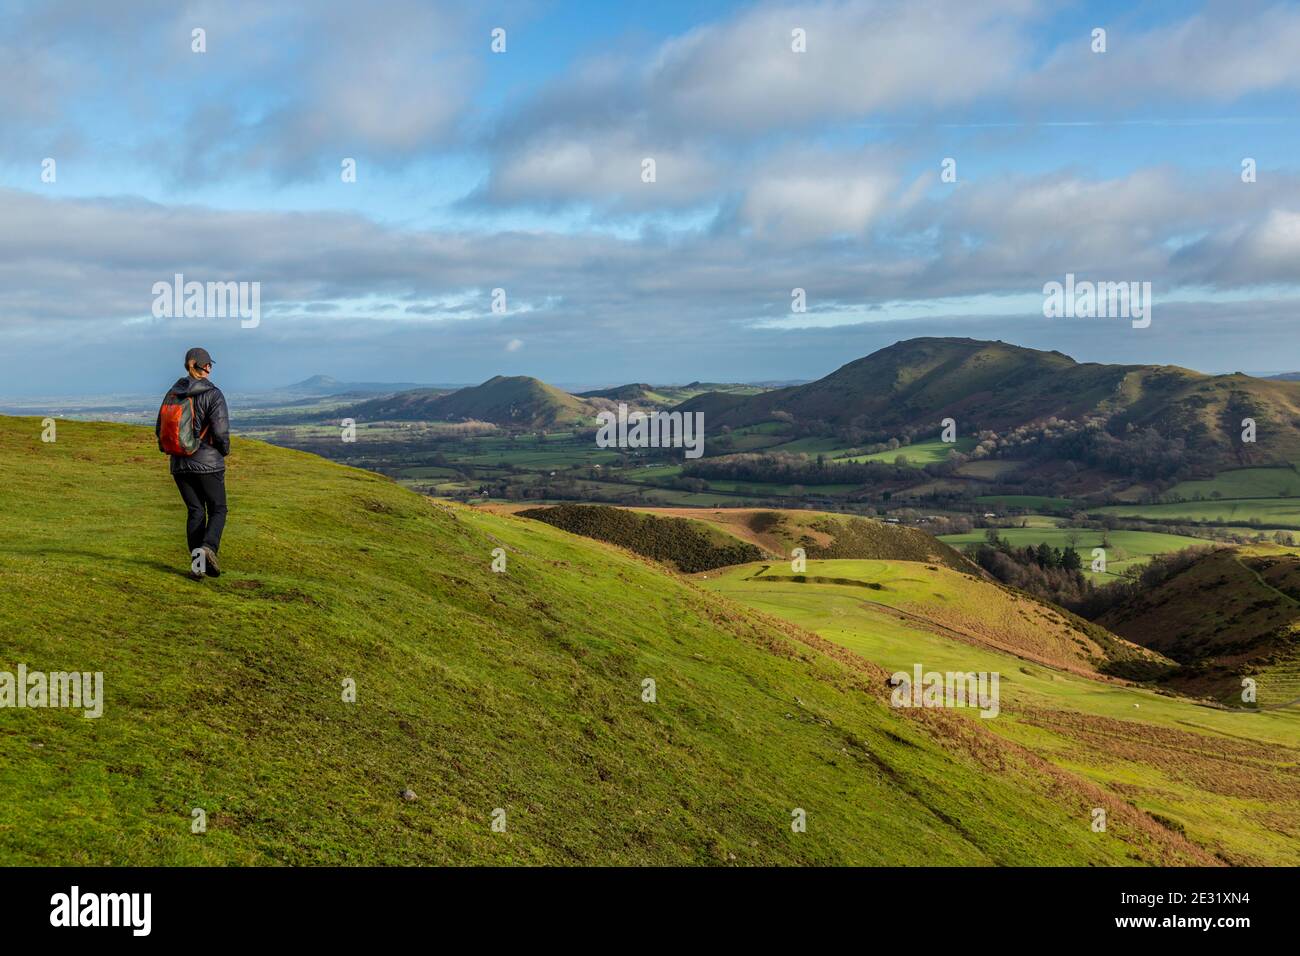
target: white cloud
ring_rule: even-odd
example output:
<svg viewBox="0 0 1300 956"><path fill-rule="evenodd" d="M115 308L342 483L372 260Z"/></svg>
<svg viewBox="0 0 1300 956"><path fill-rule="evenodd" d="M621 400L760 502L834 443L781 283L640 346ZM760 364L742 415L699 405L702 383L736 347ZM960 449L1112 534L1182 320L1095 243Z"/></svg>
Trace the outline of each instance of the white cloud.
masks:
<svg viewBox="0 0 1300 956"><path fill-rule="evenodd" d="M747 184L739 212L740 222L759 239L793 242L840 236L860 236L895 197L898 176L881 161L858 153L841 156L806 151L801 154L788 155L757 170Z"/></svg>
<svg viewBox="0 0 1300 956"><path fill-rule="evenodd" d="M968 103L981 96L1007 88L1029 51L1018 18L1030 5L1024 2L951 3L939 0L847 0L836 2L761 7L692 31L663 45L643 78L648 109L659 110L680 129L705 123L709 128L750 133L776 128L797 129L825 119L850 120L905 107L941 107ZM792 29L806 30L807 52L791 51Z"/></svg>
<svg viewBox="0 0 1300 956"><path fill-rule="evenodd" d="M1261 92L1300 89L1300 9L1283 3L1266 7L1247 3L1222 3L1203 12L1148 30L1129 29L1120 24L1109 27L1105 54L1091 53L1088 34L1058 48L1039 72L1025 81L1023 96L1057 104L1076 102L1124 104L1159 99L1230 101Z"/></svg>

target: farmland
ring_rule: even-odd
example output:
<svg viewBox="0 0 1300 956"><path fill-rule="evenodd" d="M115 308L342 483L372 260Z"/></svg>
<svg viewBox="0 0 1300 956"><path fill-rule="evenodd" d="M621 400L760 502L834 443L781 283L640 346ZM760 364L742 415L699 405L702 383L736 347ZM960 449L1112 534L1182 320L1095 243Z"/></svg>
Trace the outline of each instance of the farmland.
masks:
<svg viewBox="0 0 1300 956"><path fill-rule="evenodd" d="M1084 560L1084 572L1098 584L1119 577L1127 568L1143 564L1153 556L1207 544L1206 539L1154 532L1060 528L1012 528L998 529L999 537L1016 547L1034 546L1044 542L1056 548L1074 547ZM959 549L984 541L984 532L972 532L962 534L941 536L940 540ZM1106 572L1094 572L1089 569L1094 547L1106 550Z"/></svg>

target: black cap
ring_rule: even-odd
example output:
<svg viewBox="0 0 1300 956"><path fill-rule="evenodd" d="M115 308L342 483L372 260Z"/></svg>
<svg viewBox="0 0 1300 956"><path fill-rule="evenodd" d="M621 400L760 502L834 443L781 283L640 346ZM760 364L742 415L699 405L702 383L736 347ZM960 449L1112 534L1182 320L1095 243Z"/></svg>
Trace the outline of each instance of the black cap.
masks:
<svg viewBox="0 0 1300 956"><path fill-rule="evenodd" d="M185 360L185 368L188 369L192 363L200 367L212 364L212 360L207 350L200 348L192 348L186 353Z"/></svg>

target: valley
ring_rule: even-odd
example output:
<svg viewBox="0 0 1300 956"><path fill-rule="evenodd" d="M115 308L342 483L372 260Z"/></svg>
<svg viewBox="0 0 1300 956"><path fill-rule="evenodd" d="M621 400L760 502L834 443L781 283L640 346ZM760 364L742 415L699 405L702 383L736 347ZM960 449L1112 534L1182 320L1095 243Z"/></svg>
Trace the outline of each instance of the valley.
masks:
<svg viewBox="0 0 1300 956"><path fill-rule="evenodd" d="M314 378L238 409L230 488L243 530L222 557L240 570L170 603L157 597L183 580L157 546L175 517L144 413L92 404L64 409L56 444L39 441L41 417L0 417L0 619L24 665L105 673L104 715L89 729L43 712L7 724L0 780L16 794L0 823L0 855L40 863L69 823L45 795L59 766L82 801L81 862L250 863L701 863L1300 864L1300 571L1292 403L1300 383L1205 376L1179 368L1080 365L1063 355L956 338L903 341L808 385L632 385L570 393L525 376L497 376L478 386L397 389ZM704 416L703 454L598 441L600 419L620 407ZM921 669L955 677L987 675L999 698L983 709L891 707L888 675ZM1260 416L1259 447L1233 446L1227 413ZM211 841L188 841L185 821L195 805L219 823ZM74 619L98 628L70 662L64 637ZM180 620L202 620L186 647L169 641ZM806 812L810 839L790 840L792 811ZM367 836L361 857L342 848L358 826ZM103 469L103 488L79 484L84 468ZM487 824L499 810L510 822L499 840ZM957 440L943 442L937 423L956 420ZM336 690L345 679L358 691L350 704Z"/></svg>

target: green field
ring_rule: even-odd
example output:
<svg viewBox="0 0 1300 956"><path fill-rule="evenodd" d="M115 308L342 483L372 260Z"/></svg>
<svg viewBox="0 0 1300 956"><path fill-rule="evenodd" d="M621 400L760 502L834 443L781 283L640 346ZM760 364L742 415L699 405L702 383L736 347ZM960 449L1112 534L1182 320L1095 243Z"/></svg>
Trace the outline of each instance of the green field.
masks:
<svg viewBox="0 0 1300 956"><path fill-rule="evenodd" d="M1112 506L1095 509L1098 514L1111 514L1128 519L1148 519L1152 520L1234 524L1247 526L1256 525L1262 528L1300 529L1300 499L1263 498L1157 504Z"/></svg>
<svg viewBox="0 0 1300 956"><path fill-rule="evenodd" d="M95 721L67 709L0 710L0 862L47 864L1051 864L1204 863L1209 857L1115 799L1113 825L1103 836L1089 830L1090 795L977 727L954 734L945 722L890 709L875 672L712 596L641 558L534 522L434 503L375 475L237 437L229 464L231 519L221 553L225 575L198 583L186 579L181 506L149 429L61 421L56 444L41 443L39 418L0 418L0 629L6 635L0 669L103 671L105 712ZM791 832L792 807L808 812L807 833ZM191 833L193 808L207 813L207 833ZM509 557L505 574L489 569L497 547ZM505 833L490 828L496 807L508 814ZM658 684L655 703L642 701L646 677ZM347 679L356 681L356 702L341 699Z"/></svg>
<svg viewBox="0 0 1300 956"><path fill-rule="evenodd" d="M991 495L975 497L976 502L1001 508L1031 511L1047 511L1052 512L1069 510L1073 506L1073 502L1069 499L1030 495Z"/></svg>
<svg viewBox="0 0 1300 956"><path fill-rule="evenodd" d="M872 461L893 464L900 456L906 459L908 465L919 468L926 465L946 461L951 451L968 452L977 444L973 438L959 438L955 443L946 443L938 439L901 446L896 450L878 452L839 460L850 462L865 462Z"/></svg>
<svg viewBox="0 0 1300 956"><path fill-rule="evenodd" d="M827 437L805 437L774 446L770 450L774 452L807 454L808 455L825 454L829 457L842 449L842 443L835 438Z"/></svg>
<svg viewBox="0 0 1300 956"><path fill-rule="evenodd" d="M774 496L793 496L796 486L791 484L778 484L733 480L710 480L709 485L710 489L748 495L758 498ZM804 495L844 495L861 487L856 484L833 484L829 485L802 485Z"/></svg>
<svg viewBox="0 0 1300 956"><path fill-rule="evenodd" d="M1099 584L1117 578L1130 566L1145 564L1153 556L1194 547L1204 547L1211 543L1204 539L1153 532L1116 530L1107 532L1085 529L1031 527L997 529L999 536L1015 547L1033 546L1045 542L1056 548L1070 547L1072 540L1084 563L1084 573ZM985 541L985 531L973 531L968 533L941 536L940 540L961 550L968 545ZM1102 547L1103 535L1109 543L1106 549L1107 570L1104 574L1091 572L1092 549Z"/></svg>
<svg viewBox="0 0 1300 956"><path fill-rule="evenodd" d="M755 578L755 565L708 573L704 586L744 604L804 627L891 670L910 671L918 661L927 669L997 672L1001 675L1002 712L984 723L994 732L1027 747L1061 767L1120 793L1143 809L1178 823L1195 842L1235 862L1294 865L1300 861L1300 842L1295 825L1300 816L1300 788L1292 776L1300 751L1300 710L1248 713L1227 712L1140 688L1099 681L951 638L937 625L901 620L878 602L907 607L923 616L928 603L943 622L952 591L937 585L946 572L892 562L809 561L806 576L880 583L881 592L848 585Z"/></svg>
<svg viewBox="0 0 1300 956"><path fill-rule="evenodd" d="M1164 494L1170 497L1190 499L1217 497L1228 499L1294 497L1300 494L1300 475L1292 468L1245 468L1222 472L1210 480L1197 480L1181 482Z"/></svg>

